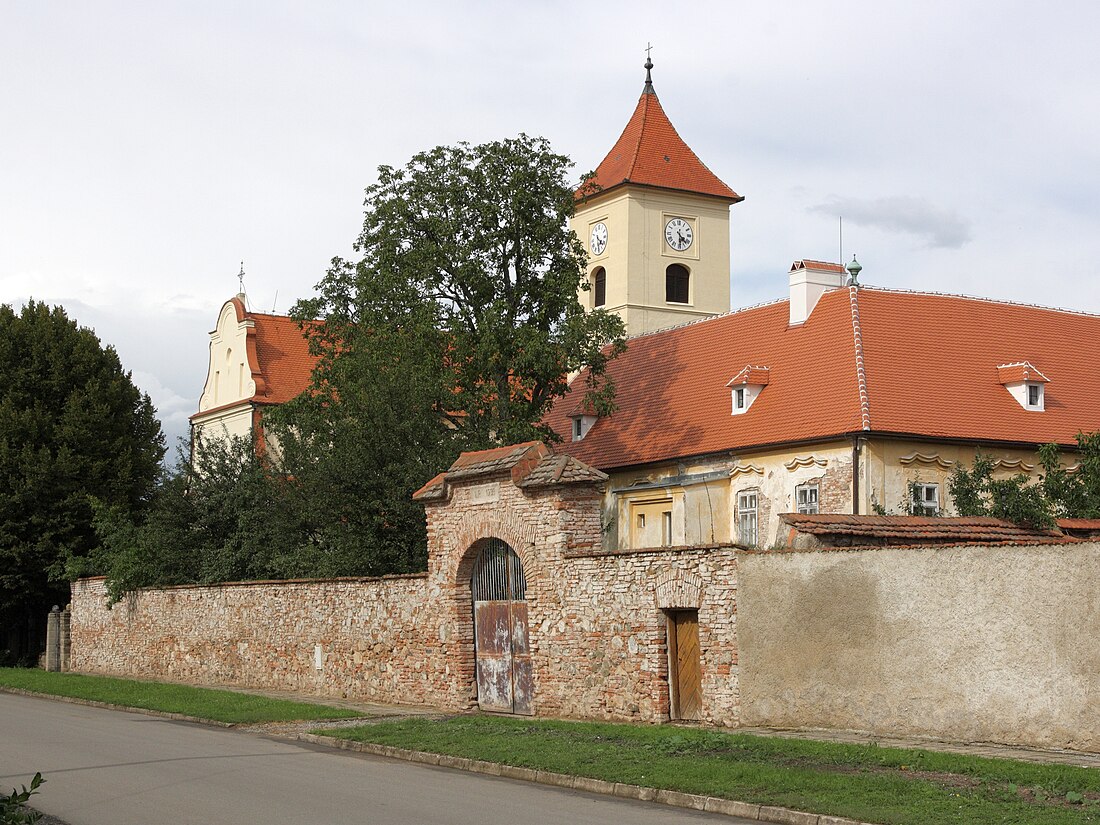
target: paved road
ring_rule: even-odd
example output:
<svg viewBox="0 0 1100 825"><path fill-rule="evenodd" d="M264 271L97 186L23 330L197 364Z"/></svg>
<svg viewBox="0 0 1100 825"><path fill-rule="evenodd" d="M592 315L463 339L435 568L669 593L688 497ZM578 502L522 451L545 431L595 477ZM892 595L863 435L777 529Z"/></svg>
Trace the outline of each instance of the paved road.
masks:
<svg viewBox="0 0 1100 825"><path fill-rule="evenodd" d="M405 825L569 825L749 823L741 820L398 761L319 748L239 732L23 696L0 694L0 791L27 782L36 769L48 779L34 806L73 825L191 825L284 825L358 823Z"/></svg>

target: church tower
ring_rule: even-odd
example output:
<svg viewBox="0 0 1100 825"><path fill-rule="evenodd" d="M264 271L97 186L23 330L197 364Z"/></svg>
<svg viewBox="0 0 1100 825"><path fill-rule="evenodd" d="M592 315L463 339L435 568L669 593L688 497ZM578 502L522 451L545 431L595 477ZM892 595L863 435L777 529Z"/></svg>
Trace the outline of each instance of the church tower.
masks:
<svg viewBox="0 0 1100 825"><path fill-rule="evenodd" d="M594 177L578 190L576 210L571 225L588 252L588 274L592 289L578 294L586 309L602 307L621 316L631 336L730 311L730 253L729 206L744 199L714 175L682 140L663 111L651 81L652 62L647 58L645 86L634 112L619 139L596 169Z"/></svg>

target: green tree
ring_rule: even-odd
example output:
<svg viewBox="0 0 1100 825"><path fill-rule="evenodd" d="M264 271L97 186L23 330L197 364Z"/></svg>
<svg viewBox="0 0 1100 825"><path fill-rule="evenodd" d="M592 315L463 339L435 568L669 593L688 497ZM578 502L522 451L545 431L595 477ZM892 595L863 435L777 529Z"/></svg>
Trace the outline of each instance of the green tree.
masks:
<svg viewBox="0 0 1100 825"><path fill-rule="evenodd" d="M31 301L18 313L9 305L0 305L0 624L10 626L43 617L52 603L68 603L67 573L80 570L96 542L91 497L128 512L144 507L152 491L166 446L150 399L136 388L112 347L104 347L91 329L79 327L62 309Z"/></svg>
<svg viewBox="0 0 1100 825"><path fill-rule="evenodd" d="M380 167L377 182L366 190L364 227L355 247L361 258L354 262L337 259L318 287L319 297L299 304L296 311L303 320L324 317L327 323L313 328L319 352L329 361L363 359L367 365L393 356L376 352L406 336L429 347L415 346L412 353L435 362L426 367L401 354L400 365L435 385L428 391L435 415L444 418L463 444L471 446L512 443L534 438L557 439L542 422L552 403L568 391L568 375L587 367L586 402L598 413L611 412L614 388L605 375L606 363L623 349L624 328L619 317L600 310L586 313L577 300L578 292L587 288L584 247L567 225L576 201L567 174L572 162L552 151L546 139L522 136L475 146L463 143L418 154L403 168ZM334 368L321 371L322 380L338 380L353 371ZM382 324L391 332L375 336Z"/></svg>
<svg viewBox="0 0 1100 825"><path fill-rule="evenodd" d="M317 564L310 551L319 542L318 520L299 501L293 481L271 472L270 464L259 457L250 438L214 438L197 446L194 455L180 454L175 469L162 475L148 508L139 515L120 507L97 504L95 526L101 542L92 557L92 565L107 576L109 595L113 602L136 588L180 584L287 578L340 574Z"/></svg>
<svg viewBox="0 0 1100 825"><path fill-rule="evenodd" d="M956 466L949 481L949 489L959 516L988 516L1002 519L1037 529L1049 529L1055 526L1054 510L1041 481L1033 482L1027 474L1018 474L1010 478L998 479L992 478L995 465L991 458L979 452L975 457L973 466L969 471L961 464Z"/></svg>
<svg viewBox="0 0 1100 825"><path fill-rule="evenodd" d="M1054 526L1058 517L1100 518L1100 431L1088 434L1082 432L1077 435L1076 471L1072 474L1063 467L1061 448L1053 442L1039 447L1039 459L1044 473L1038 482L1025 473L1001 480L993 478L994 463L990 457L978 452L971 469L958 465L952 475L948 486L958 513L964 516L992 516L1035 527L1049 528Z"/></svg>
<svg viewBox="0 0 1100 825"><path fill-rule="evenodd" d="M1044 469L1044 491L1050 500L1057 515L1066 517L1087 518L1100 518L1100 431L1086 434L1080 431L1077 435L1076 473L1070 474L1061 464L1061 449L1055 444L1047 444L1040 448L1040 462Z"/></svg>

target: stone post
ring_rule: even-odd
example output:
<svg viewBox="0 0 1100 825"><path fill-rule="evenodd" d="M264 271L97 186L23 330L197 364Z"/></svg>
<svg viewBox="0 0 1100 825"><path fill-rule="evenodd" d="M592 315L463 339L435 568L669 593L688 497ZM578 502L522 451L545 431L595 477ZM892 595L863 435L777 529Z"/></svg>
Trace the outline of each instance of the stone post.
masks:
<svg viewBox="0 0 1100 825"><path fill-rule="evenodd" d="M56 604L49 613L47 625L45 669L50 672L60 672L60 608Z"/></svg>
<svg viewBox="0 0 1100 825"><path fill-rule="evenodd" d="M61 672L68 672L70 669L70 649L71 635L70 631L71 621L71 604L66 606L65 610L61 612L59 622L59 668Z"/></svg>

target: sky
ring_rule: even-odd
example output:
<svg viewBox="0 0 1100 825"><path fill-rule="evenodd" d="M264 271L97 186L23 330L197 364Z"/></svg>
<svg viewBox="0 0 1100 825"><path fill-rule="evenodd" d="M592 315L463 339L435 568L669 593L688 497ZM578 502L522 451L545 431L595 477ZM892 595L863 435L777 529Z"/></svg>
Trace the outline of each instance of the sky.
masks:
<svg viewBox="0 0 1100 825"><path fill-rule="evenodd" d="M456 141L485 142L525 133L545 136L584 173L596 167L625 126L644 84L645 46L652 44L654 85L668 116L696 155L746 200L731 208L733 307L784 297L790 263L801 258L840 260L839 216L843 216L843 251L864 265L860 281L877 286L973 295L1100 312L1100 93L1100 4L954 0L791 2L401 2L56 2L0 4L0 302L20 306L30 298L58 305L112 347L156 406L170 442L185 434L206 377L208 336L222 303L237 292L240 267L253 310L286 312L300 298L310 297L333 256L349 256L361 225L363 193L381 164L401 166L416 152Z"/></svg>

